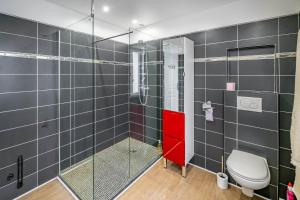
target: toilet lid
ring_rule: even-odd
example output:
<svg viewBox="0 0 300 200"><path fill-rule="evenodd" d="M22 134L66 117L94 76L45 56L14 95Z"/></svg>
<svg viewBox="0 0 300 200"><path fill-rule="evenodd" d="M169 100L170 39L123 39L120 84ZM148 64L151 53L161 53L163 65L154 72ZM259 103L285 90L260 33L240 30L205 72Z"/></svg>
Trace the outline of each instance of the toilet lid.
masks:
<svg viewBox="0 0 300 200"><path fill-rule="evenodd" d="M234 149L228 158L226 163L228 168L236 174L237 174L247 179L256 180L265 180L268 175L268 168L267 163L265 159L259 156L241 151L235 150Z"/></svg>

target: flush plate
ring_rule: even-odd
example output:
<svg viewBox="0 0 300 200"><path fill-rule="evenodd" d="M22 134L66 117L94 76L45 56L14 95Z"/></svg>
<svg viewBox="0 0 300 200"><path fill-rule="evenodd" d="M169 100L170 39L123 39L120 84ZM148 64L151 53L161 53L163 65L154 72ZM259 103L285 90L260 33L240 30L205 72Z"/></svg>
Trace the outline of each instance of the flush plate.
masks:
<svg viewBox="0 0 300 200"><path fill-rule="evenodd" d="M250 97L237 96L237 107L240 111L241 110L256 112L262 112L262 98Z"/></svg>

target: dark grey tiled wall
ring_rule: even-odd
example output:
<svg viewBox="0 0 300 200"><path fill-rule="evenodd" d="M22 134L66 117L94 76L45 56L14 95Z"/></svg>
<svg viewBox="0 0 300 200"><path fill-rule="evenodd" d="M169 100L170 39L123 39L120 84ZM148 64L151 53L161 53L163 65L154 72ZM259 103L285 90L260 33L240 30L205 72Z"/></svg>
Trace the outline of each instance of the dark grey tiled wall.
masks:
<svg viewBox="0 0 300 200"><path fill-rule="evenodd" d="M221 156L223 153L223 144L222 140L224 132L223 124L224 120L224 101L223 94L225 89L226 75L226 63L222 61L216 62L202 62L195 63L195 156L193 160L194 164L212 171L217 172L221 170ZM299 29L299 14L277 18L268 20L222 28L185 35L195 41L195 58L204 58L226 56L226 48L271 44L276 44L278 53L283 52L295 52L297 41L297 33ZM274 165L278 165L279 171L279 178L278 188L280 197L284 197L286 185L288 181L293 181L295 172L293 166L290 165L290 143L289 134L294 93L295 65L296 58L284 58L276 60L276 65L279 70L279 131L279 146L277 144L277 134L269 134L268 139L261 137L263 133L258 133L259 135L250 138L246 131L241 127L242 134L240 134L240 140L255 144L260 145L274 157L276 153L271 150L279 148L279 150L279 160L272 160ZM271 60L261 60L257 61L250 61L230 62L230 67L231 81L238 83L237 86L240 91L250 90L255 91L273 91L274 87L274 62ZM214 112L215 120L213 123L205 121L204 114L201 109L202 103L209 100L212 101L215 108ZM276 170L271 170L273 178L271 186L267 189L257 192L265 196L275 199L277 187L276 181L277 175ZM241 51L239 55L254 55L259 54L272 53L273 49L266 49L262 50L253 50ZM234 114L226 116L228 120L236 120ZM226 123L224 128L233 128L230 123ZM227 140L228 145L233 145L234 141ZM225 112L230 114L230 108L226 108ZM233 57L236 53L229 55ZM257 126L258 122L252 125Z"/></svg>
<svg viewBox="0 0 300 200"><path fill-rule="evenodd" d="M93 120L93 101L92 68L91 64L65 61L61 62L61 87L58 86L58 61L8 57L0 57L0 158L0 199L12 199L57 176L59 172L59 165L63 169L82 160L92 154L93 134L92 124ZM96 114L96 145L98 151L127 137L129 132L129 106L128 102L129 84L129 67L125 65L104 64L97 66L97 72L96 81L97 85L96 94L97 107ZM59 28L0 14L0 50L49 55L58 55L58 36L57 32ZM91 58L91 36L84 34L67 30L61 30L61 56L81 58ZM128 62L128 45L108 40L97 44L97 58L111 61ZM24 155L24 186L20 189L16 189L17 155ZM58 104L59 88L61 92L61 124L61 162L59 161L58 114ZM12 171L16 176L11 180L7 182L7 176Z"/></svg>
<svg viewBox="0 0 300 200"><path fill-rule="evenodd" d="M130 100L130 136L151 145L156 146L159 140L161 140L161 111L163 103L162 92L162 65L160 61L162 60L161 40L157 40L153 41L145 42L145 67L147 64L148 70L148 80L149 90L147 104L145 105L141 105L138 95L131 95ZM146 100L142 98L143 102Z"/></svg>
<svg viewBox="0 0 300 200"><path fill-rule="evenodd" d="M268 162L271 178L270 186L264 189L257 191L257 193L272 199L277 199L277 191L279 166L278 162L279 144L278 109L278 95L273 92L248 92L242 91L234 92L224 91L224 140L225 162L233 149L237 149L258 155L266 158ZM245 111L237 109L237 96L257 97L262 99L262 106L263 111L261 113ZM226 171L232 183L236 184L234 180L230 176L230 174Z"/></svg>

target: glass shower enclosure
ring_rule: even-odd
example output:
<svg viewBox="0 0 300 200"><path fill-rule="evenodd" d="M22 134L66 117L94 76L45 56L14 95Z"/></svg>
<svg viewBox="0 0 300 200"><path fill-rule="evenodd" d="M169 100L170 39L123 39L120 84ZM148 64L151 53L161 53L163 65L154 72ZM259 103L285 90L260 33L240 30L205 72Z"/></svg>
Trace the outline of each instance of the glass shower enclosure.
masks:
<svg viewBox="0 0 300 200"><path fill-rule="evenodd" d="M161 139L161 109L162 105L161 88L161 78L160 43L156 41L143 42L143 33L136 30L130 30L112 37L103 38L95 35L95 18L93 11L95 6L91 6L92 14L68 27L68 31L59 31L58 54L59 76L58 85L59 90L58 94L59 106L58 111L59 121L58 125L59 133L59 161L60 165L59 174L60 178L74 193L80 199L88 200L97 199L113 199L139 175L143 172L162 155L159 146ZM74 31L77 27L85 27L90 33L85 33ZM69 41L64 40L65 37L70 37Z"/></svg>

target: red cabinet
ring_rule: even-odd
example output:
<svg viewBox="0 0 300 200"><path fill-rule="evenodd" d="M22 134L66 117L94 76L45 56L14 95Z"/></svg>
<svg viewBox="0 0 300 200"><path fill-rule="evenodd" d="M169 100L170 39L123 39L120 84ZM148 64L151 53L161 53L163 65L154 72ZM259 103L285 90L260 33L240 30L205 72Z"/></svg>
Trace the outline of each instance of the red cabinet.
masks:
<svg viewBox="0 0 300 200"><path fill-rule="evenodd" d="M184 113L180 112L176 112L167 110L163 110L163 155L166 160L169 160L181 166L185 166L185 117Z"/></svg>

